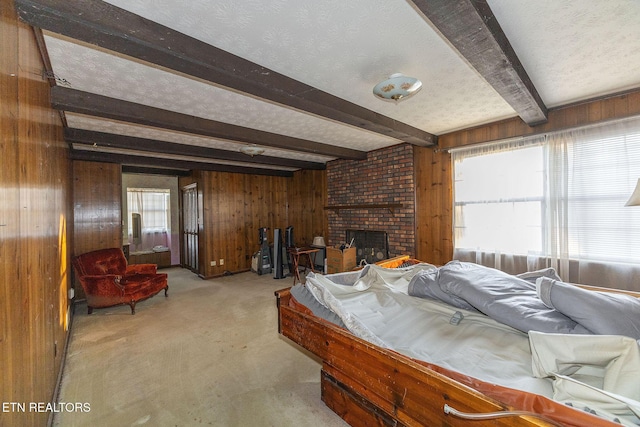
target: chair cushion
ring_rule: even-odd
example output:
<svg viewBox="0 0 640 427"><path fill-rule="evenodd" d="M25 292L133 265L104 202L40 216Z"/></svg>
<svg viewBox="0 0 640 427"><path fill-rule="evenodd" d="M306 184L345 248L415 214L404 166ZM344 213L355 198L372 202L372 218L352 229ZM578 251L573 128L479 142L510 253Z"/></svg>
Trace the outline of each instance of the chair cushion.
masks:
<svg viewBox="0 0 640 427"><path fill-rule="evenodd" d="M120 283L124 288L125 295L133 300L136 300L144 298L156 293L163 289L167 286L167 274L136 274L134 275L126 276L121 279Z"/></svg>
<svg viewBox="0 0 640 427"><path fill-rule="evenodd" d="M81 269L78 275L105 275L109 274L124 275L126 271L127 263L124 254L120 248L108 248L89 252L76 257L76 266Z"/></svg>

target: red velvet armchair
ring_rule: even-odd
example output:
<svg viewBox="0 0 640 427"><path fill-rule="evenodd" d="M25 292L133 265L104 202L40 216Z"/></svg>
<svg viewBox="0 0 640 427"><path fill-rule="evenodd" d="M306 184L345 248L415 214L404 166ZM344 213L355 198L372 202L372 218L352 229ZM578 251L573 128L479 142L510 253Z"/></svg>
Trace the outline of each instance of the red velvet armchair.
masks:
<svg viewBox="0 0 640 427"><path fill-rule="evenodd" d="M131 313L135 314L135 303L155 295L164 289L166 298L168 290L167 274L157 274L157 264L139 264L129 265L121 248L112 248L93 251L74 257L72 261L77 275L86 295L88 307L88 314L91 314L94 308L101 308L124 304L128 304L131 308Z"/></svg>

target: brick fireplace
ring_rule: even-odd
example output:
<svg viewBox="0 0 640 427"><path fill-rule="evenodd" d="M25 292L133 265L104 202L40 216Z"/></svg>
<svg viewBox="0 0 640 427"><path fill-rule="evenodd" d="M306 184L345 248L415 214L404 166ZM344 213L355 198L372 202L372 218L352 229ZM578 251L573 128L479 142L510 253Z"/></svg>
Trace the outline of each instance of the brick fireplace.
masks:
<svg viewBox="0 0 640 427"><path fill-rule="evenodd" d="M366 160L359 161L345 160L335 160L327 164L328 216L328 226L329 234L327 244L332 246L346 242L347 230L380 231L387 233L389 257L407 254L415 258L416 249L414 159L413 146L406 143L369 152Z"/></svg>

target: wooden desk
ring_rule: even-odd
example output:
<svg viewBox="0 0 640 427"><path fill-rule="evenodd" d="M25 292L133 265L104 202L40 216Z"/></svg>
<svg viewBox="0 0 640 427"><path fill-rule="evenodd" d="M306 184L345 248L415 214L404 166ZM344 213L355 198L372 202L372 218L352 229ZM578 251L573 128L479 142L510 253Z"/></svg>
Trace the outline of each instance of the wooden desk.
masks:
<svg viewBox="0 0 640 427"><path fill-rule="evenodd" d="M315 254L320 250L317 248L308 247L300 248L292 247L287 249L288 253L291 255L294 281L293 284L295 285L297 281L301 282L299 270L299 265L300 257L305 255L308 262L309 266L312 272L315 272L314 268ZM305 264L305 273L307 268ZM314 255L312 260L311 254Z"/></svg>

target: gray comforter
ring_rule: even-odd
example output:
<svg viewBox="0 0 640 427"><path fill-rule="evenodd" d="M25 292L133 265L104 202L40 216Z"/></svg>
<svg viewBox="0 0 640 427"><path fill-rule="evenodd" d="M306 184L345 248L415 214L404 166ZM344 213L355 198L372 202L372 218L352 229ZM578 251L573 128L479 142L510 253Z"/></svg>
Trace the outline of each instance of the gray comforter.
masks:
<svg viewBox="0 0 640 427"><path fill-rule="evenodd" d="M587 290L562 282L553 269L547 269L515 276L494 269L471 263L453 261L440 268L419 273L411 281L408 286L409 295L443 301L458 308L480 312L502 323L524 332L535 331L550 333L617 335L630 337L640 341L640 299L628 295Z"/></svg>

